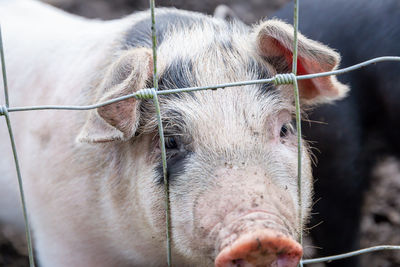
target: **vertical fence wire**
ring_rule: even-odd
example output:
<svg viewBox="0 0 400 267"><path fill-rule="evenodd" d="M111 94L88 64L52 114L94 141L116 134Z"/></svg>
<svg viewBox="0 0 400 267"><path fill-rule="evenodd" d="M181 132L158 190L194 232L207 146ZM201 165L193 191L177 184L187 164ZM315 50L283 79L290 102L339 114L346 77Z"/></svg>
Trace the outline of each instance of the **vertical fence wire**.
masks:
<svg viewBox="0 0 400 267"><path fill-rule="evenodd" d="M28 250L29 264L31 267L35 267L34 258L33 254L32 241L29 221L27 213L25 197L22 181L18 158L16 150L15 140L14 138L10 120L9 115L7 109L6 111L5 109L4 114L6 121L12 148L14 159L17 174L20 196L22 205L23 213L25 224L25 231L27 242Z"/></svg>
<svg viewBox="0 0 400 267"><path fill-rule="evenodd" d="M0 26L0 56L2 68L2 73L4 90L5 98L5 103L7 108L9 107L9 103L8 88L6 73L5 59L4 52L2 37L1 24Z"/></svg>
<svg viewBox="0 0 400 267"><path fill-rule="evenodd" d="M302 215L302 180L301 173L302 159L301 124L301 118L300 107L299 92L297 80L297 63L298 41L298 36L297 38L298 30L298 26L299 0L294 0L294 13L293 17L294 31L293 47L292 68L292 76L294 91L295 102L296 114L297 141L298 149L298 191L299 219L298 217L299 223L299 241L302 246L302 232L303 228Z"/></svg>
<svg viewBox="0 0 400 267"><path fill-rule="evenodd" d="M19 189L24 218L25 226L25 232L27 241L29 262L30 267L35 267L34 258L33 254L32 241L29 221L27 213L25 197L22 180L18 157L16 149L15 141L11 125L11 123L8 111L9 103L9 99L6 73L4 51L1 30L1 24L0 27L0 50L2 69L2 75L4 88L5 100L6 106L2 107L0 105L0 115L4 115L9 133L10 141L12 148L13 154L17 175Z"/></svg>
<svg viewBox="0 0 400 267"><path fill-rule="evenodd" d="M156 37L155 18L155 10L154 12L155 6L155 2L154 0L150 0L151 23L152 41L153 62L153 88L154 86L155 90L158 90L158 86L157 67L157 41Z"/></svg>
<svg viewBox="0 0 400 267"><path fill-rule="evenodd" d="M160 107L157 94L153 88L153 99L156 110L158 124L158 128L160 139L161 154L162 158L163 176L164 185L165 191L166 221L167 255L167 265L170 267L172 263L171 252L171 248L170 225L170 215L169 196L169 192L167 174L167 170L166 153L164 136L163 129L162 120L160 111Z"/></svg>
<svg viewBox="0 0 400 267"><path fill-rule="evenodd" d="M161 154L162 160L163 174L163 178L165 198L166 232L166 241L167 265L170 267L172 263L171 250L171 230L170 224L171 220L170 213L169 188L169 183L167 175L167 171L166 152L162 121L159 102L157 92L158 88L157 65L157 41L155 21L155 0L150 0L151 23L152 39L153 61L153 88L154 86L153 95L153 99L156 110L158 124L158 128L160 139Z"/></svg>

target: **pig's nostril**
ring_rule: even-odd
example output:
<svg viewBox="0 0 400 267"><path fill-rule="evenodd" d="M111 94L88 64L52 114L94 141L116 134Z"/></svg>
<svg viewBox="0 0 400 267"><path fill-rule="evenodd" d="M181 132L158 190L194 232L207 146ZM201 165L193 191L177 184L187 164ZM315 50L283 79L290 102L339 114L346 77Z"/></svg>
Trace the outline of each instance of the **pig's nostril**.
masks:
<svg viewBox="0 0 400 267"><path fill-rule="evenodd" d="M296 267L300 260L302 255L302 246L295 241L293 239L273 230L266 229L244 234L230 245L226 247L220 252L215 261L215 267L268 267L272 266L283 267Z"/></svg>
<svg viewBox="0 0 400 267"><path fill-rule="evenodd" d="M286 254L282 254L277 257L276 264L277 262L276 266L280 267L287 266L292 266L293 264L293 257L291 257L291 255Z"/></svg>
<svg viewBox="0 0 400 267"><path fill-rule="evenodd" d="M243 259L236 259L232 260L232 262L234 265L235 266L239 266L243 265Z"/></svg>
<svg viewBox="0 0 400 267"><path fill-rule="evenodd" d="M250 263L243 259L235 259L228 263L226 267L246 267L265 266L269 266L269 265L281 267L279 266L291 266L292 258L291 259L290 255L279 255L276 261L272 263L265 262L260 264L254 264Z"/></svg>
<svg viewBox="0 0 400 267"><path fill-rule="evenodd" d="M242 259L235 259L233 260L232 260L230 265L227 266L231 267L249 267L253 266L244 260Z"/></svg>
<svg viewBox="0 0 400 267"><path fill-rule="evenodd" d="M224 267L251 267L254 266L248 263L248 262L242 259L233 259L235 260L228 261Z"/></svg>

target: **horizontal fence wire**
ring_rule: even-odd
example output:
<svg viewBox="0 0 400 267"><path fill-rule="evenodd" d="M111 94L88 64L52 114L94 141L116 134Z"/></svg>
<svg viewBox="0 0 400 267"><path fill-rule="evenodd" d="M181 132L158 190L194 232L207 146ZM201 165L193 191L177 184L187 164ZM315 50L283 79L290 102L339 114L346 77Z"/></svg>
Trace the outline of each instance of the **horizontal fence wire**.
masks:
<svg viewBox="0 0 400 267"><path fill-rule="evenodd" d="M325 262L330 262L336 260L342 259L355 256L369 253L377 251L390 250L400 250L400 246L388 245L382 245L380 246L375 246L350 252L337 255L318 258L302 260L302 264L309 264Z"/></svg>
<svg viewBox="0 0 400 267"><path fill-rule="evenodd" d="M34 267L34 262L28 218L26 214L26 208L19 165L9 116L9 112L16 112L40 110L89 110L94 109L131 98L142 99L153 99L156 110L160 140L160 145L162 152L162 158L165 190L167 251L167 265L171 266L170 210L169 205L169 196L165 145L160 107L158 100L158 96L171 94L191 92L205 90L210 90L223 89L229 87L245 86L257 84L272 83L276 85L287 84L293 84L294 88L296 111L296 123L298 131L298 183L299 189L298 194L300 211L299 215L300 225L302 225L301 214L301 134L299 94L298 90L297 81L302 80L341 74L352 71L376 63L386 61L396 61L400 62L400 57L396 56L390 56L378 57L349 67L327 72L304 75L296 75L297 69L297 39L298 17L298 0L295 0L294 19L294 46L292 68L292 73L288 74L278 74L270 78L219 84L215 85L207 86L180 88L158 91L157 70L155 25L154 6L154 0L150 0L150 8L152 20L153 62L153 88L145 88L131 94L109 100L104 102L91 105L74 106L64 105L49 105L18 107L10 107L9 103L4 51L2 44L1 27L0 28L0 49L3 78L3 82L5 97L5 105L0 106L0 116L5 116L7 124L14 155L14 159L16 166L19 185L25 220L30 266ZM372 247L338 255L327 257L301 260L299 265L323 262L327 262L371 252L383 250L400 250L400 246L385 246ZM299 239L302 243L302 234L300 230L300 235Z"/></svg>
<svg viewBox="0 0 400 267"><path fill-rule="evenodd" d="M153 97L151 93L149 94L153 88L144 88L134 93L112 99L104 102L91 105L80 105L76 106L68 105L44 105L20 107L11 107L7 108L8 112L30 111L35 110L89 110L101 107L131 98L142 99L152 99ZM258 84L273 83L278 85L283 84L291 84L293 81L282 78L290 76L289 74L278 74L271 78L253 80L236 82L219 84L210 86L191 87L172 89L157 91L157 95L165 95L177 93L193 92L195 91L208 90L223 89L229 87L234 87ZM306 75L300 75L296 76L296 80L302 80L341 74L349 72L375 63L387 61L396 61L400 62L400 56L385 56L371 59L349 67L328 72L324 72Z"/></svg>

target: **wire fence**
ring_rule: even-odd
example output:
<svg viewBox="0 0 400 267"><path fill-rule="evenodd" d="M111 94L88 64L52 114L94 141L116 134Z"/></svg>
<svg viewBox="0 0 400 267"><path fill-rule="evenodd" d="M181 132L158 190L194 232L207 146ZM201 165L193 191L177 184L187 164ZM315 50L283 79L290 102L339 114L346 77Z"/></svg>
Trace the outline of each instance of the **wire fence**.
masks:
<svg viewBox="0 0 400 267"><path fill-rule="evenodd" d="M9 113L14 112L41 110L89 110L94 109L131 98L140 99L153 99L157 118L162 160L166 213L166 235L167 265L172 267L171 246L171 223L169 193L169 188L167 176L167 168L166 153L162 121L158 97L164 95L197 91L208 90L223 89L227 87L234 87L257 84L271 83L276 85L287 84L293 84L295 100L296 115L298 158L298 179L299 221L300 229L302 229L301 198L301 156L302 150L300 105L297 81L333 75L338 75L358 69L366 66L372 64L385 61L396 61L400 62L400 57L396 56L387 56L375 58L349 67L340 69L333 71L297 76L297 50L298 16L299 6L298 0L294 0L294 36L292 69L292 73L278 74L270 78L220 84L209 86L181 88L158 91L157 60L157 49L155 19L155 0L150 0L151 23L153 56L153 88L146 88L138 90L137 92L96 104L83 106L49 105L41 106L11 107L9 100L5 60L2 40L1 25L0 26L0 56L2 67L4 93L5 97L5 105L0 105L0 116L4 116L6 121L12 147L24 216L26 236L28 247L29 263L31 267L35 267L32 244L32 240L30 232L29 219L27 213L21 174ZM301 260L299 265L323 262L328 262L371 252L385 250L400 250L400 245L396 246L382 245L333 256L311 259ZM299 242L302 243L302 234L300 230Z"/></svg>

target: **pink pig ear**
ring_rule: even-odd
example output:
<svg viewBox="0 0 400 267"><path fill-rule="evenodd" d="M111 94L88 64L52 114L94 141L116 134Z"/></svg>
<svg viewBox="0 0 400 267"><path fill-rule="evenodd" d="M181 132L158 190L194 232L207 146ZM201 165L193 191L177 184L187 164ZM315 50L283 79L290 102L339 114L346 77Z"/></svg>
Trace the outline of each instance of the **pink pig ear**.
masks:
<svg viewBox="0 0 400 267"><path fill-rule="evenodd" d="M290 25L278 20L268 20L257 26L255 30L258 51L262 57L266 59L279 73L286 73L292 71L293 43L294 38L293 27ZM330 48L318 42L309 39L299 33L298 36L298 45L297 74L302 75L314 73L330 71L336 69L340 61L340 55ZM305 103L312 104L328 102L345 97L349 89L347 86L339 82L335 76L324 77L298 81L300 96Z"/></svg>
<svg viewBox="0 0 400 267"><path fill-rule="evenodd" d="M96 110L89 111L89 115L86 122L77 138L79 142L95 143L115 141L126 141L133 137L137 129L139 118L139 101L133 97L125 100L101 107ZM108 69L103 79L97 89L97 104L111 99L129 94L145 87L147 81L151 76L151 53L149 49L143 48L139 48L130 50L121 55Z"/></svg>

